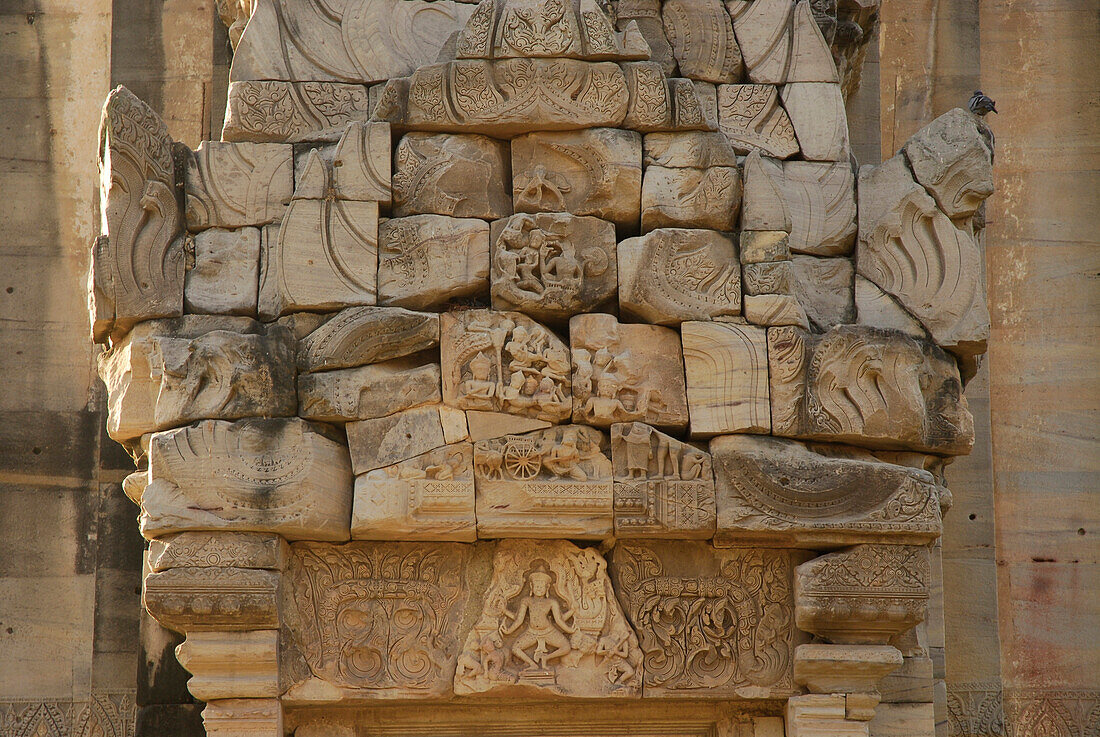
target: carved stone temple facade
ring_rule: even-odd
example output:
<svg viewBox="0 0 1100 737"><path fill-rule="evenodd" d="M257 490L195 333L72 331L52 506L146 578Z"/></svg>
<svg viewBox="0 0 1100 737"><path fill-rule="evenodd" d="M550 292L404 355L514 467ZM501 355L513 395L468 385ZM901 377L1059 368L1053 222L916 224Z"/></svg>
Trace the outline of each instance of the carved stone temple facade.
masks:
<svg viewBox="0 0 1100 737"><path fill-rule="evenodd" d="M6 391L0 411L0 737L293 737L621 735L759 737L1100 737L1100 607L1096 255L1097 126L1096 15L1065 0L1023 15L1011 4L873 0L168 0L109 0L1 11L13 76L42 82L20 132L48 164L0 158L10 252L0 249L0 311ZM965 104L980 82L1003 109L983 118ZM1036 60L1074 56L1079 66L1058 77Z"/></svg>

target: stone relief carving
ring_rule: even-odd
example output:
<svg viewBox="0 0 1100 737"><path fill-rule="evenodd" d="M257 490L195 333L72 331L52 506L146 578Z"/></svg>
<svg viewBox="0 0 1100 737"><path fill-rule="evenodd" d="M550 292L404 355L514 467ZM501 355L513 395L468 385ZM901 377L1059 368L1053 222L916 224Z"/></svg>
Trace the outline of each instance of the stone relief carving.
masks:
<svg viewBox="0 0 1100 737"><path fill-rule="evenodd" d="M489 290L490 248L490 227L485 221L473 218L454 218L442 215L427 214L386 220L379 227L378 304L424 309L445 307L449 302L485 295Z"/></svg>
<svg viewBox="0 0 1100 737"><path fill-rule="evenodd" d="M365 306L347 308L333 315L298 343L297 362L299 370L306 372L326 371L382 362L415 354L438 345L439 335L439 319L437 315L401 309Z"/></svg>
<svg viewBox="0 0 1100 737"><path fill-rule="evenodd" d="M281 219L293 190L293 152L290 144L230 143L206 141L186 159L185 182L186 223L189 230L196 231L211 227L231 228L260 225Z"/></svg>
<svg viewBox="0 0 1100 737"><path fill-rule="evenodd" d="M790 118L779 102L779 96L775 86L754 84L723 84L718 86L718 125L737 151L744 153L759 151L767 155L783 159L791 157L799 152L799 144Z"/></svg>
<svg viewBox="0 0 1100 737"><path fill-rule="evenodd" d="M167 628L181 632L209 630L242 631L279 628L280 615L278 599L280 574L276 571L230 567L184 567L147 574L144 582L142 596L143 605L154 618Z"/></svg>
<svg viewBox="0 0 1100 737"><path fill-rule="evenodd" d="M595 550L579 548L566 541L516 541L501 541L493 560L493 573L481 615L470 632L459 657L454 683L456 694L533 695L552 694L590 698L638 696L642 688L642 655L635 635L623 614L606 572L607 563Z"/></svg>
<svg viewBox="0 0 1100 737"><path fill-rule="evenodd" d="M137 711L134 690L103 691L96 690L83 700L0 700L0 733L14 737L30 737L64 735L75 737L133 737Z"/></svg>
<svg viewBox="0 0 1100 737"><path fill-rule="evenodd" d="M366 87L361 85L324 82L296 82L266 80L229 82L226 116L222 131L222 141L293 142L338 139L349 122L362 121L370 117L372 108Z"/></svg>
<svg viewBox="0 0 1100 737"><path fill-rule="evenodd" d="M661 4L661 16L665 33L682 76L696 80L715 83L730 83L738 81L742 70L741 55L733 30L729 15L720 0L667 0Z"/></svg>
<svg viewBox="0 0 1100 737"><path fill-rule="evenodd" d="M394 216L400 216L430 213L459 218L476 218L493 219L512 215L512 197L507 185L510 169L508 148L504 143L479 135L430 134L413 132L403 136L395 149L393 183Z"/></svg>

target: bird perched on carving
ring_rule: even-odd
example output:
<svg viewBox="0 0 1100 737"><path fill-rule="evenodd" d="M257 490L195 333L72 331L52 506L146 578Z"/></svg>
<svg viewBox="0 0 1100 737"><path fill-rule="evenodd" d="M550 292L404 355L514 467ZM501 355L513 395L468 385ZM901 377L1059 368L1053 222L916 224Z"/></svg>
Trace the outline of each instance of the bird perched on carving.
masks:
<svg viewBox="0 0 1100 737"><path fill-rule="evenodd" d="M995 106L995 101L988 97L980 90L976 90L968 102L968 107L971 112L979 116L984 116L990 112L997 113Z"/></svg>

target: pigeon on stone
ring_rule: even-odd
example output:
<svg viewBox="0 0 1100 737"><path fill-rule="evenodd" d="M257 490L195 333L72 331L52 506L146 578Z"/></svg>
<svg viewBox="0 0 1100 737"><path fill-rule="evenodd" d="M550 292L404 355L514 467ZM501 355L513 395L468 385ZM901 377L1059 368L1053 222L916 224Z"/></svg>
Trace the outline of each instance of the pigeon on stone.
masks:
<svg viewBox="0 0 1100 737"><path fill-rule="evenodd" d="M971 112L979 116L984 116L990 112L997 113L995 106L995 101L988 97L980 90L976 90L968 103L968 107Z"/></svg>

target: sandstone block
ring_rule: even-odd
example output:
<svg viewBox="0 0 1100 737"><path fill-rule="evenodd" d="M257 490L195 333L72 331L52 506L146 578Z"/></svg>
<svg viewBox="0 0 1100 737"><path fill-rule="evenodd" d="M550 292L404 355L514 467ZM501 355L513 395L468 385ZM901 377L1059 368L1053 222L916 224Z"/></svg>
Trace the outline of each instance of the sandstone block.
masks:
<svg viewBox="0 0 1100 737"><path fill-rule="evenodd" d="M141 532L149 539L180 530L227 530L277 533L288 539L347 540L350 516L352 475L346 446L330 437L327 430L298 419L253 419L238 422L206 421L188 427L155 434L149 445L149 482L142 496Z"/></svg>
<svg viewBox="0 0 1100 737"><path fill-rule="evenodd" d="M828 161L847 162L850 156L847 121L843 96L839 83L799 82L787 84L781 88L782 104L792 123L802 155L809 161Z"/></svg>
<svg viewBox="0 0 1100 737"><path fill-rule="evenodd" d="M484 608L466 638L455 674L455 694L487 693L496 696L575 696L589 698L640 696L642 685L642 657L637 638L626 619L607 576L605 560L592 548L581 549L566 541L501 541L493 559L493 576L484 600Z"/></svg>
<svg viewBox="0 0 1100 737"><path fill-rule="evenodd" d="M568 425L476 442L474 446L474 470L477 512L477 531L480 538L510 537L600 539L611 535L613 524L613 475L607 438L597 429L579 425Z"/></svg>
<svg viewBox="0 0 1100 737"><path fill-rule="evenodd" d="M615 589L632 624L637 630L643 658L644 690L650 697L687 697L709 699L750 698L784 698L798 692L793 679L793 649L806 638L794 628L793 568L807 556L795 551L765 550L716 550L704 542L664 541L657 543L626 542L618 544L611 553L611 571ZM771 656L765 659L747 656L765 647Z"/></svg>
<svg viewBox="0 0 1100 737"><path fill-rule="evenodd" d="M849 324L855 322L854 285L854 268L851 260L846 258L819 258L811 256L797 255L791 259L791 283L790 290L804 310L811 325L816 331L824 332L838 324Z"/></svg>
<svg viewBox="0 0 1100 737"><path fill-rule="evenodd" d="M617 423L611 427L611 446L614 471L614 523L616 536L620 538L710 538L715 530L714 478L709 454L668 436L642 423Z"/></svg>
<svg viewBox="0 0 1100 737"><path fill-rule="evenodd" d="M489 224L482 220L473 218L453 218L442 215L427 214L384 220L379 227L378 301L382 304L424 309L444 307L453 298L474 297L489 293L490 233Z"/></svg>
<svg viewBox="0 0 1100 737"><path fill-rule="evenodd" d="M150 570L155 571L177 568L209 566L282 570L285 566L288 553L287 542L276 534L223 531L188 531L177 534L164 536L149 542L148 562Z"/></svg>
<svg viewBox="0 0 1100 737"><path fill-rule="evenodd" d="M332 163L332 184L334 196L341 199L361 201L374 201L389 205L392 197L391 182L391 132L389 124L384 122L364 122L354 121L349 124L334 151Z"/></svg>
<svg viewBox="0 0 1100 737"><path fill-rule="evenodd" d="M887 645L834 645L814 643L798 645L795 653L794 670L795 680L813 693L833 694L837 693L874 695L875 704L878 700L877 685L886 676L903 664L902 654L897 648Z"/></svg>
<svg viewBox="0 0 1100 737"><path fill-rule="evenodd" d="M660 9L660 0L621 0L617 7L616 24L620 31L630 23L635 23L650 50L649 60L656 64L658 69L668 76L674 75L677 65L671 46L664 30Z"/></svg>
<svg viewBox="0 0 1100 737"><path fill-rule="evenodd" d="M690 79L716 83L730 83L738 81L741 71L741 56L729 16L720 0L665 0L661 6L661 16L666 36L670 44L681 75Z"/></svg>
<svg viewBox="0 0 1100 737"><path fill-rule="evenodd" d="M608 128L596 128L581 131L528 133L511 140L513 205L516 212L562 212L601 218L628 230L637 229L642 176L641 154L642 138L637 132Z"/></svg>
<svg viewBox="0 0 1100 737"><path fill-rule="evenodd" d="M346 308L312 331L299 342L297 360L299 371L310 372L347 368L382 362L411 355L435 347L439 339L439 319L437 315L396 308L366 306Z"/></svg>
<svg viewBox="0 0 1100 737"><path fill-rule="evenodd" d="M484 136L465 134L437 134L413 132L405 134L397 145L394 153L393 186L393 213L396 217L430 213L459 218L475 218L492 219L507 217L513 213L511 193L508 189L511 168L507 144Z"/></svg>
<svg viewBox="0 0 1100 737"><path fill-rule="evenodd" d="M718 126L739 153L755 151L782 159L789 158L799 152L799 144L791 119L779 102L779 96L775 86L756 84L720 84L718 88Z"/></svg>
<svg viewBox="0 0 1100 737"><path fill-rule="evenodd" d="M196 231L211 227L232 228L263 225L281 219L293 192L293 153L291 145L268 143L240 143L205 141L187 156L185 174L186 222L189 230Z"/></svg>
<svg viewBox="0 0 1100 737"><path fill-rule="evenodd" d="M188 633L186 640L176 648L176 656L182 666L192 674L187 684L189 692L197 699L204 701L227 698L251 698L276 697L280 695L278 652L278 630L271 629L244 632L198 631Z"/></svg>
<svg viewBox="0 0 1100 737"><path fill-rule="evenodd" d="M931 582L931 565L928 548L899 545L865 544L835 553L824 555L799 566L795 576L795 618L800 629L839 644L885 645L891 637L911 629L925 619Z"/></svg>
<svg viewBox="0 0 1100 737"><path fill-rule="evenodd" d="M973 116L961 108L955 108L921 129L908 140L903 149L917 180L934 198L940 210L953 220L972 216L985 199L993 193L992 162L992 151Z"/></svg>
<svg viewBox="0 0 1100 737"><path fill-rule="evenodd" d="M461 410L441 404L437 407L445 441L448 445L470 439L470 434L465 412Z"/></svg>
<svg viewBox="0 0 1100 737"><path fill-rule="evenodd" d="M208 702L202 711L203 725L207 737L278 737L284 733L283 709L279 699L250 699L216 699Z"/></svg>
<svg viewBox="0 0 1100 737"><path fill-rule="evenodd" d="M346 428L353 471L358 475L376 469L392 465L427 452L445 444L439 409L431 405L411 409L383 417L347 423Z"/></svg>
<svg viewBox="0 0 1100 737"><path fill-rule="evenodd" d="M847 719L847 706L845 694L806 694L788 699L785 712L785 723L788 737L868 737L868 727L866 721Z"/></svg>
<svg viewBox="0 0 1100 737"><path fill-rule="evenodd" d="M758 263L790 260L788 233L779 230L763 231L753 231L743 230L740 234L740 259L743 264L753 264Z"/></svg>
<svg viewBox="0 0 1100 737"><path fill-rule="evenodd" d="M439 364L423 363L415 358L400 358L375 364L345 369L300 375L298 383L299 403L299 414L307 419L331 422L341 422L378 418L425 404L441 401Z"/></svg>
<svg viewBox="0 0 1100 737"><path fill-rule="evenodd" d="M872 282L857 273L854 278L854 300L858 324L901 332L918 339L928 339L928 334L921 323L901 306L896 299L887 294Z"/></svg>
<svg viewBox="0 0 1100 737"><path fill-rule="evenodd" d="M518 313L483 310L466 310L442 314L441 319L441 364L443 368L443 395L445 403L458 409L501 412L557 423L569 418L573 405L570 384L569 349L553 333L524 315Z"/></svg>
<svg viewBox="0 0 1100 737"><path fill-rule="evenodd" d="M492 305L497 310L517 310L545 322L562 323L574 314L598 310L614 300L617 283L617 262L614 224L592 217L580 217L564 213L522 213L492 224Z"/></svg>
<svg viewBox="0 0 1100 737"><path fill-rule="evenodd" d="M291 202L281 226L266 226L263 231L259 299L259 312L264 319L273 319L294 311L334 311L350 305L374 304L376 300L378 213L378 203L314 199L296 199Z"/></svg>
<svg viewBox="0 0 1100 737"><path fill-rule="evenodd" d="M968 452L973 442L973 419L969 413L955 362L936 346L899 333L859 326L841 325L818 337L790 327L768 330L773 432L777 435L850 443L870 448L901 449L949 455ZM873 375L875 389L869 390L866 383Z"/></svg>
<svg viewBox="0 0 1100 737"><path fill-rule="evenodd" d="M469 437L472 442L516 434L521 434L531 431L551 427L551 422L499 412L470 410L465 412L469 433Z"/></svg>
<svg viewBox="0 0 1100 737"><path fill-rule="evenodd" d="M737 247L728 236L714 231L697 229L655 229L641 237L621 241L617 246L620 309L626 315L651 323L663 325L676 325L685 320L703 320L739 314L741 305L741 287L740 270L737 265Z"/></svg>
<svg viewBox="0 0 1100 737"><path fill-rule="evenodd" d="M366 87L362 85L312 81L303 82L256 80L252 81L231 81L229 85L225 120L221 136L223 141L244 142L266 142L337 141L349 122L368 120L372 111Z"/></svg>
<svg viewBox="0 0 1100 737"><path fill-rule="evenodd" d="M805 311L796 297L788 294L766 294L750 295L746 294L743 300L743 310L745 318L752 324L764 327L781 326L796 326L809 331L809 322Z"/></svg>
<svg viewBox="0 0 1100 737"><path fill-rule="evenodd" d="M261 233L259 229L249 227L231 230L219 228L207 229L194 236L194 267L185 273L184 308L190 313L256 315L257 308Z"/></svg>
<svg viewBox="0 0 1100 737"><path fill-rule="evenodd" d="M742 273L745 295L760 295L769 294L786 295L791 293L794 279L791 262L786 260L775 261L746 264L742 267Z"/></svg>
<svg viewBox="0 0 1100 737"><path fill-rule="evenodd" d="M748 435L730 435L713 439L709 445L715 464L718 525L714 540L715 546L736 546L748 543L797 547L818 547L869 542L929 543L939 537L941 490L927 471L881 462L866 451L835 445L808 446L794 441Z"/></svg>
<svg viewBox="0 0 1100 737"><path fill-rule="evenodd" d="M765 330L751 326L703 322L685 322L681 327L691 421L691 436L700 438L720 434L741 432L768 433L771 428L767 370L767 342Z"/></svg>
<svg viewBox="0 0 1100 737"><path fill-rule="evenodd" d="M649 133L644 138L644 155L643 162L646 167L657 166L672 168L689 168L702 169L714 166L727 167L738 167L736 154L726 137L720 132L693 131L673 133Z"/></svg>
<svg viewBox="0 0 1100 737"><path fill-rule="evenodd" d="M752 3L731 2L726 4L731 13L737 39L741 46L748 78L755 83L781 84L795 82L840 82L830 49L816 21L809 2L805 0L793 4L788 0L759 0Z"/></svg>
<svg viewBox="0 0 1100 737"><path fill-rule="evenodd" d="M608 428L615 422L642 421L659 428L683 429L688 419L680 337L672 329L658 326L619 324L613 316L604 314L575 315L570 321L570 341L572 353L573 421Z"/></svg>
<svg viewBox="0 0 1100 737"><path fill-rule="evenodd" d="M744 164L744 199L741 225L742 231L784 231L789 234L792 229L792 218L780 185L783 181L783 162L769 156L762 156L760 151L751 151L746 158Z"/></svg>
<svg viewBox="0 0 1100 737"><path fill-rule="evenodd" d="M280 574L276 571L227 567L188 567L147 574L143 582L142 603L154 619L167 628L184 633L195 631L242 631L279 628L278 597Z"/></svg>
<svg viewBox="0 0 1100 737"><path fill-rule="evenodd" d="M370 470L356 479L351 528L352 538L357 539L388 540L424 540L473 542L477 536L475 513L475 495L472 446L467 442L435 448L417 456L404 459L395 464Z"/></svg>
<svg viewBox="0 0 1100 737"><path fill-rule="evenodd" d="M739 171L736 167L711 167L706 169L672 168L647 166L642 185L641 208L641 224L643 233L660 227L707 228L720 231L733 231L739 213L742 189Z"/></svg>

